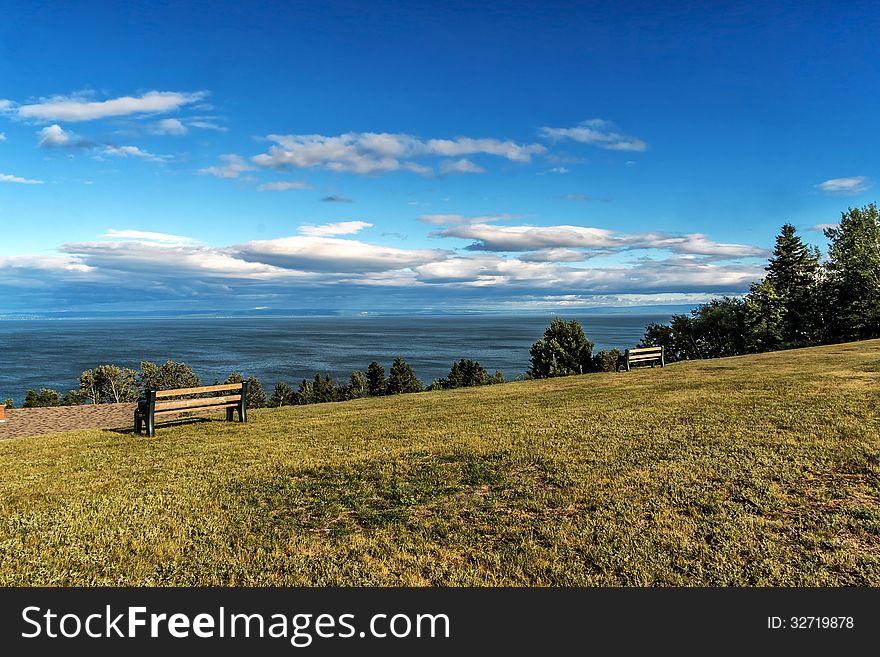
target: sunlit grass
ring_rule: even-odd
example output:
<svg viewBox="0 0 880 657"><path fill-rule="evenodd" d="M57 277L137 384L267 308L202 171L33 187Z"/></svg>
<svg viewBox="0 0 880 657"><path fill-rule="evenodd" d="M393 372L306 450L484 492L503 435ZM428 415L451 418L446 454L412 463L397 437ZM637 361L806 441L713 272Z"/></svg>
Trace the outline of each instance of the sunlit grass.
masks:
<svg viewBox="0 0 880 657"><path fill-rule="evenodd" d="M7 585L604 585L880 585L880 340L763 355L677 364L660 368L330 404L250 411L248 424L209 422L159 428L155 439L104 431L87 431L0 442L0 583Z"/></svg>

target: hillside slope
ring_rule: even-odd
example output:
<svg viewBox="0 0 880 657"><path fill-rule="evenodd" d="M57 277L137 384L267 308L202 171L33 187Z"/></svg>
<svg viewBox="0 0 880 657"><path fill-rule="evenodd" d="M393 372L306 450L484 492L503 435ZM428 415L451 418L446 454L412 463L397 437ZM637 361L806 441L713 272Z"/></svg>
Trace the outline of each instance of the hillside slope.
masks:
<svg viewBox="0 0 880 657"><path fill-rule="evenodd" d="M252 411L248 425L207 422L160 428L155 439L95 430L0 442L0 585L753 585L880 585L880 341L875 341L673 365L659 368L329 404Z"/></svg>

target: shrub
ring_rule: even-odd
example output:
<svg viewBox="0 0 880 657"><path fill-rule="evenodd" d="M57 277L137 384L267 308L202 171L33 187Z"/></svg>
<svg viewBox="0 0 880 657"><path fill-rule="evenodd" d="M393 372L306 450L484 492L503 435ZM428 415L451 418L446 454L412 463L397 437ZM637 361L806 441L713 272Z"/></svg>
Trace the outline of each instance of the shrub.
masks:
<svg viewBox="0 0 880 657"><path fill-rule="evenodd" d="M52 389L41 388L38 393L33 389L28 390L26 394L23 408L52 407L61 406L61 398L59 393Z"/></svg>
<svg viewBox="0 0 880 657"><path fill-rule="evenodd" d="M267 399L261 384L257 378L253 376L249 376L247 380L248 386L246 398L246 404L247 408L263 408L267 406ZM241 383L245 380L240 372L235 371L229 375L224 383L228 384Z"/></svg>
<svg viewBox="0 0 880 657"><path fill-rule="evenodd" d="M612 372L616 371L618 366L623 360L623 354L619 349L614 348L609 351L603 350L598 351L593 357L593 364L592 371L597 372Z"/></svg>
<svg viewBox="0 0 880 657"><path fill-rule="evenodd" d="M355 399L367 397L369 394L369 386L367 378L362 371L356 371L351 374L347 391L347 398L351 399Z"/></svg>
<svg viewBox="0 0 880 657"><path fill-rule="evenodd" d="M531 366L528 372L529 378L542 378L580 374L590 371L592 363L592 351L593 343L587 339L581 326L576 320L567 322L561 319L554 319L545 331L543 340L536 341L530 350Z"/></svg>
<svg viewBox="0 0 880 657"><path fill-rule="evenodd" d="M140 363L141 371L139 377L139 381L142 391L147 388L158 389L176 389L202 386L201 380L189 366L184 363L167 360L162 366L149 361L144 361Z"/></svg>

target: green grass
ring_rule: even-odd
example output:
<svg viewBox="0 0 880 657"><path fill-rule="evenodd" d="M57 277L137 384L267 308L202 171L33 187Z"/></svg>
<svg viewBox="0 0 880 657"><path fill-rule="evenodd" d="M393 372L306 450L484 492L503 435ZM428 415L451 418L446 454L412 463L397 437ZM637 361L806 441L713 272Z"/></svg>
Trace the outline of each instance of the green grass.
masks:
<svg viewBox="0 0 880 657"><path fill-rule="evenodd" d="M499 585L880 586L880 340L754 356L675 364L668 367L330 404L251 411L248 425L209 422L160 428L155 439L107 431L88 431L0 442L0 585L384 585Z"/></svg>

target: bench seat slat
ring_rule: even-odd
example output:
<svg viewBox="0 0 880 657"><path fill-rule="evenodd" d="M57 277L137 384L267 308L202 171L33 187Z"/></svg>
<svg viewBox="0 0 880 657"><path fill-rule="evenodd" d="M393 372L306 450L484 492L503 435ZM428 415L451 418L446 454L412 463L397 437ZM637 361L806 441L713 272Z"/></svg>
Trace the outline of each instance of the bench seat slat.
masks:
<svg viewBox="0 0 880 657"><path fill-rule="evenodd" d="M159 390L155 393L157 399L161 398L178 396L201 393L216 392L236 390L241 390L241 383L225 384L213 386L206 386L168 390Z"/></svg>
<svg viewBox="0 0 880 657"><path fill-rule="evenodd" d="M231 395L219 397L207 398L186 399L169 401L157 402L155 406L156 411L160 411L175 409L181 409L204 406L224 405L227 403L238 403L241 399L241 394L237 395Z"/></svg>
<svg viewBox="0 0 880 657"><path fill-rule="evenodd" d="M658 355L661 353L662 347L649 347L645 348L637 348L629 349L628 351L631 355L646 354L653 353Z"/></svg>
<svg viewBox="0 0 880 657"><path fill-rule="evenodd" d="M649 360L655 360L661 358L660 354L655 355L644 355L630 356L629 360L632 362L634 361Z"/></svg>
<svg viewBox="0 0 880 657"><path fill-rule="evenodd" d="M154 416L173 414L177 414L187 412L219 411L225 408L235 408L239 405L236 403L227 403L227 404L198 407L168 409L154 412Z"/></svg>

